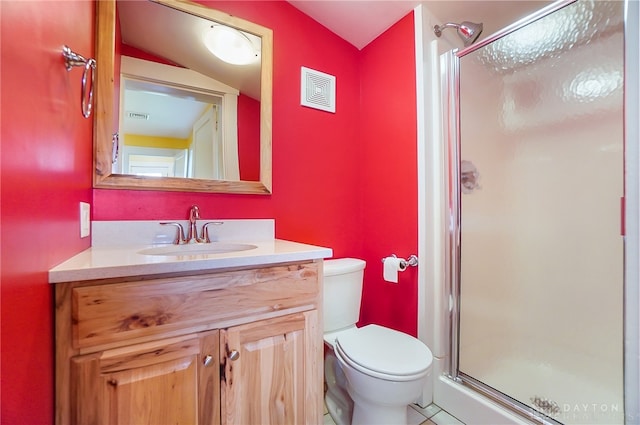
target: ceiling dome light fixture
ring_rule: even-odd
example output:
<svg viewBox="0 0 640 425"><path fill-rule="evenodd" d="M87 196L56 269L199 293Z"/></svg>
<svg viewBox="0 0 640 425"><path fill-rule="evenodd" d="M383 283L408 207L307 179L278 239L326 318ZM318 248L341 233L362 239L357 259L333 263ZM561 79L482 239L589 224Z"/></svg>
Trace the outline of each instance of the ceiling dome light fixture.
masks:
<svg viewBox="0 0 640 425"><path fill-rule="evenodd" d="M252 63L258 58L258 54L248 37L240 31L236 29L222 25L214 25L205 31L204 36L204 43L208 50L220 59L228 63L236 65L246 65Z"/></svg>

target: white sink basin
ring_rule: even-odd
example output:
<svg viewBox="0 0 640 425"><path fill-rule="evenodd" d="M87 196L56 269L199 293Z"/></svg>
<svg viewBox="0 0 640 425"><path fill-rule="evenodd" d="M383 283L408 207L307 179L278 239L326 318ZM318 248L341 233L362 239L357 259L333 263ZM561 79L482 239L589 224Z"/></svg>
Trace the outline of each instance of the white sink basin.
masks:
<svg viewBox="0 0 640 425"><path fill-rule="evenodd" d="M149 248L138 251L139 254L148 255L172 256L193 255L199 255L218 254L250 250L257 248L257 245L237 243L211 242L212 243L176 245L171 245Z"/></svg>

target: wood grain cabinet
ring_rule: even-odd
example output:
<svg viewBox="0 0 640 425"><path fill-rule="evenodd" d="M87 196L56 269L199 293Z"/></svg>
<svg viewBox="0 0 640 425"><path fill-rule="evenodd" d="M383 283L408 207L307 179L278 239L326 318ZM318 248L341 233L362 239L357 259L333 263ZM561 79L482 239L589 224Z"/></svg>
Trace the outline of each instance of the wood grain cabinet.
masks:
<svg viewBox="0 0 640 425"><path fill-rule="evenodd" d="M322 333L320 323L320 262L306 262L251 269L229 270L189 275L149 276L56 284L56 424L248 424L322 424Z"/></svg>

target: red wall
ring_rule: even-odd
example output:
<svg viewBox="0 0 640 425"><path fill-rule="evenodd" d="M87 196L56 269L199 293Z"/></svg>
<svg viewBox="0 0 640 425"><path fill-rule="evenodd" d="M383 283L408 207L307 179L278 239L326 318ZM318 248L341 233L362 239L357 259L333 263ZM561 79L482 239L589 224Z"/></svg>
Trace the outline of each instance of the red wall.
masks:
<svg viewBox="0 0 640 425"><path fill-rule="evenodd" d="M360 112L362 119L359 136L362 147L360 162L361 174L360 195L362 199L363 220L361 225L364 241L362 255L367 261L361 318L362 323L374 322L417 335L417 268L410 268L400 274L397 285L382 281L382 258L394 254L404 258L417 253L418 218L417 213L417 136L416 111L415 52L413 13L411 13L363 49L360 56Z"/></svg>
<svg viewBox="0 0 640 425"><path fill-rule="evenodd" d="M238 113L237 117L238 121L238 151L240 176L240 180L255 181L260 181L260 102L252 98L241 93L238 97Z"/></svg>
<svg viewBox="0 0 640 425"><path fill-rule="evenodd" d="M47 424L53 422L53 313L52 288L48 281L48 269L89 246L89 238L79 239L79 201L91 202L92 120L83 118L80 109L80 83L82 72L78 67L67 73L61 55L63 44L86 56L93 56L93 26L94 4L86 1L1 1L0 5L1 39L0 60L2 64L0 105L1 117L0 219L1 331L1 420L3 424Z"/></svg>
<svg viewBox="0 0 640 425"><path fill-rule="evenodd" d="M92 121L80 117L80 69L67 73L59 56L63 43L88 56L93 55L93 2L86 1L1 2L0 6L1 24L1 149L0 191L1 209L1 368L2 424L45 424L53 422L53 314L51 286L47 283L47 269L89 246L89 241L78 237L78 201L92 201L93 220L141 219L165 219L186 217L189 206L197 202L205 218L276 218L276 237L332 247L336 257L353 256L367 260L362 323L375 322L416 334L416 269L402 273L398 285L382 282L381 258L392 253L405 257L417 251L415 72L412 13L360 52L285 2L211 1L212 6L274 29L273 132L273 194L268 196L107 190L91 190ZM299 106L299 82L301 65L337 76L337 113L333 114Z"/></svg>

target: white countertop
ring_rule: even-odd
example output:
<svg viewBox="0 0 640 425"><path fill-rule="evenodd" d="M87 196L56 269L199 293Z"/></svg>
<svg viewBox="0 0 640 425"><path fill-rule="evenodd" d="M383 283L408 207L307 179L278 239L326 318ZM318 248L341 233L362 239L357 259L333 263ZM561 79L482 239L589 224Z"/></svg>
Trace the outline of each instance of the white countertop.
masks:
<svg viewBox="0 0 640 425"><path fill-rule="evenodd" d="M94 246L78 254L49 271L49 282L54 283L120 277L181 272L215 270L220 268L254 266L260 266L279 263L329 258L332 254L332 249L283 240L274 239L267 241L242 241L248 244L256 245L255 249L226 253L171 256L138 254L140 250L151 247L151 245L105 246Z"/></svg>

